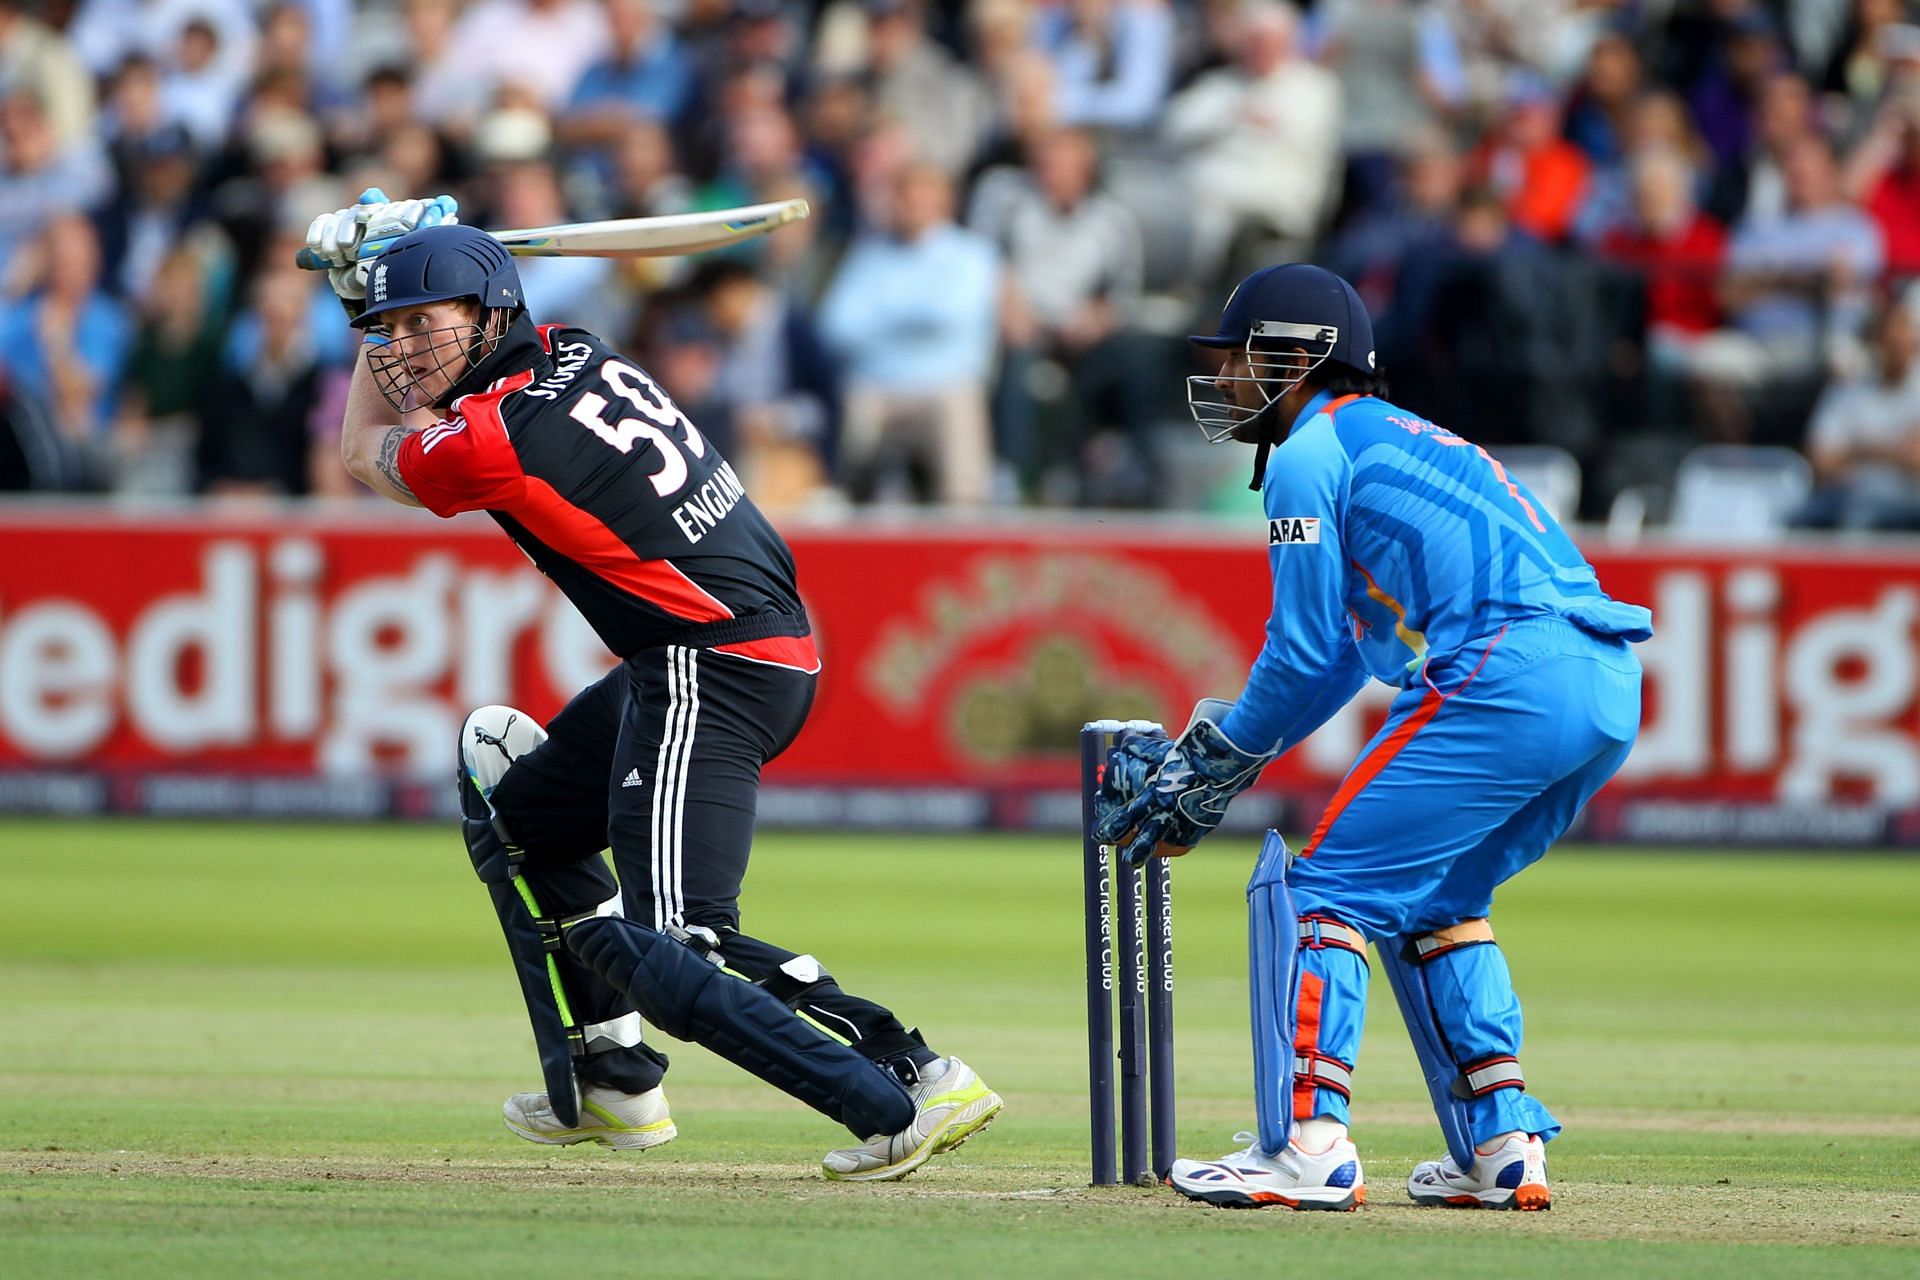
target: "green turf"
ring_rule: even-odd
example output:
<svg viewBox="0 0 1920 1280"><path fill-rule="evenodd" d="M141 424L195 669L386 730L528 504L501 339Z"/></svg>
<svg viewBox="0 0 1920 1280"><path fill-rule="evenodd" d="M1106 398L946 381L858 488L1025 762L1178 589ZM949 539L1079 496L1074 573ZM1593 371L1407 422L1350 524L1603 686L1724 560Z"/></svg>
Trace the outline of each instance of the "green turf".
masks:
<svg viewBox="0 0 1920 1280"><path fill-rule="evenodd" d="M1376 999L1358 1082L1356 1129L1374 1197L1359 1215L1226 1214L1143 1189L1086 1190L1083 1007L1077 861L1071 840L764 837L745 895L750 930L820 954L846 986L884 999L976 1066L1009 1099L1007 1115L987 1134L898 1187L838 1187L816 1174L834 1128L700 1051L676 1046L671 1086L681 1140L642 1156L530 1147L498 1126L499 1098L535 1084L531 1049L491 915L454 836L442 829L0 822L7 881L0 899L0 1276L532 1276L634 1269L670 1275L1163 1275L1180 1264L1287 1273L1321 1262L1346 1274L1476 1275L1518 1265L1537 1275L1914 1275L1920 1265L1920 1061L1920 860L1823 855L1713 855L1562 851L1506 889L1494 918L1529 1010L1528 1080L1569 1124L1553 1151L1557 1203L1552 1215L1453 1214L1407 1207L1399 1182L1439 1145L1391 998ZM1247 1124L1242 885L1251 849L1222 838L1176 866L1181 1148L1214 1154Z"/></svg>

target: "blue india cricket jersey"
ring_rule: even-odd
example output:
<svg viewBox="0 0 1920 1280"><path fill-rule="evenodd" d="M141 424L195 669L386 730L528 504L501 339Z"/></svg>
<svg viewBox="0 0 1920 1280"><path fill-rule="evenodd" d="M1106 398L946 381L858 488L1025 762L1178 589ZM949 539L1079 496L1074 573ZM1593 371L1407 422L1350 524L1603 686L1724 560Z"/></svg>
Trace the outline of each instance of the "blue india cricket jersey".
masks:
<svg viewBox="0 0 1920 1280"><path fill-rule="evenodd" d="M1426 679L1444 684L1455 662L1476 656L1502 627L1525 618L1557 615L1594 634L1641 641L1651 634L1649 611L1606 597L1592 568L1541 504L1484 449L1402 408L1374 397L1331 397L1323 393L1311 401L1268 461L1263 489L1274 594L1266 640L1240 699L1221 727L1236 742L1251 750L1290 749L1349 700L1370 676L1405 689Z"/></svg>

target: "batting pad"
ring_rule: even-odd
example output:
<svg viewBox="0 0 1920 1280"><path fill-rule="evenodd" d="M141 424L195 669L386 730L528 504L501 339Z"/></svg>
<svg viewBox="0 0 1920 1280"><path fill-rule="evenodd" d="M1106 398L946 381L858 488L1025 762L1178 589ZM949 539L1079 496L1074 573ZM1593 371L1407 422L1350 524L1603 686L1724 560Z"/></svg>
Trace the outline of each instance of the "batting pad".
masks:
<svg viewBox="0 0 1920 1280"><path fill-rule="evenodd" d="M1247 890L1249 917L1249 983L1256 1114L1261 1150L1273 1155L1286 1147L1293 1123L1292 1104L1294 1090L1295 990L1298 950L1297 919L1285 876L1291 856L1281 835L1269 829Z"/></svg>
<svg viewBox="0 0 1920 1280"><path fill-rule="evenodd" d="M628 993L646 1021L672 1035L696 1042L844 1125L861 1141L900 1131L913 1122L915 1108L905 1088L891 1072L797 1017L780 999L743 978L730 975L685 943L618 916L597 916L565 925L566 948L609 982Z"/></svg>

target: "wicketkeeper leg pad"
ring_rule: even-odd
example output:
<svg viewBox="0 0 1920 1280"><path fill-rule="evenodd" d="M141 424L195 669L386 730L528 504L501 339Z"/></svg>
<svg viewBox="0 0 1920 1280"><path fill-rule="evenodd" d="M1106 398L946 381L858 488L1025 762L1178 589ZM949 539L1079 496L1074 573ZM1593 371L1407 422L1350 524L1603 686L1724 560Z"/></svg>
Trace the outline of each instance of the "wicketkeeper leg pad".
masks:
<svg viewBox="0 0 1920 1280"><path fill-rule="evenodd" d="M1249 979L1256 1118L1261 1148L1272 1155L1287 1145L1293 1121L1296 964L1297 960L1296 918L1285 874L1291 856L1278 832L1268 832L1247 891L1249 914Z"/></svg>
<svg viewBox="0 0 1920 1280"><path fill-rule="evenodd" d="M1279 834L1269 831L1249 887L1249 965L1254 1051L1256 1112L1262 1149L1275 1154L1285 1146L1294 1122L1317 1117L1348 1123L1353 1072L1361 1041L1369 976L1363 934L1322 910L1302 914L1284 879L1290 856Z"/></svg>
<svg viewBox="0 0 1920 1280"><path fill-rule="evenodd" d="M1463 1169L1473 1166L1475 1143L1505 1132L1522 1131L1551 1140L1562 1127L1539 1101L1527 1092L1519 1061L1522 1033L1521 1011L1503 955L1486 920L1478 919L1383 941L1377 950L1415 1047L1450 1154Z"/></svg>
<svg viewBox="0 0 1920 1280"><path fill-rule="evenodd" d="M592 917L563 923L566 947L602 977L629 994L645 1020L669 1034L700 1044L847 1127L859 1140L895 1133L912 1123L915 1108L903 1084L889 1071L795 1015L782 1000L763 987L726 972L698 946L618 917Z"/></svg>

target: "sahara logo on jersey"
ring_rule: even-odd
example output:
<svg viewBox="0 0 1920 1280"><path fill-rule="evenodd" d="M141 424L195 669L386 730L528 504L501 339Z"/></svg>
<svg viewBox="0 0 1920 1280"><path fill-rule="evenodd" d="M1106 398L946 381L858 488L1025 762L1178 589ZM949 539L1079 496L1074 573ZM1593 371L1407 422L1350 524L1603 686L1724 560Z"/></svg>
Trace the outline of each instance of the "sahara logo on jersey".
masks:
<svg viewBox="0 0 1920 1280"><path fill-rule="evenodd" d="M1269 521L1269 545L1316 544L1320 543L1320 517L1281 517Z"/></svg>

